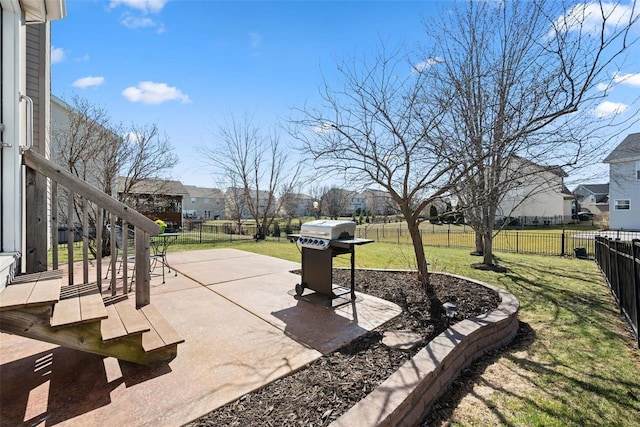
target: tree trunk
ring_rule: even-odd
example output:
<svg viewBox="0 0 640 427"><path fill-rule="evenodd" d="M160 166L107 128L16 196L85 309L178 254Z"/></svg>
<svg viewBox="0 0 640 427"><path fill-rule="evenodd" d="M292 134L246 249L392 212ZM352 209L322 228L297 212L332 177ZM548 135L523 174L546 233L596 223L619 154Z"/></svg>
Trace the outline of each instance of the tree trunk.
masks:
<svg viewBox="0 0 640 427"><path fill-rule="evenodd" d="M484 244L483 263L488 266L493 266L492 247L492 230L486 230L484 236Z"/></svg>
<svg viewBox="0 0 640 427"><path fill-rule="evenodd" d="M419 279L422 284L425 291L430 298L434 296L434 291L429 279L428 266L421 235L418 223L409 222L407 223L412 240L415 254Z"/></svg>
<svg viewBox="0 0 640 427"><path fill-rule="evenodd" d="M481 232L477 231L475 233L475 249L476 247L474 254L481 255L483 255L485 251L484 250L484 242L483 235Z"/></svg>

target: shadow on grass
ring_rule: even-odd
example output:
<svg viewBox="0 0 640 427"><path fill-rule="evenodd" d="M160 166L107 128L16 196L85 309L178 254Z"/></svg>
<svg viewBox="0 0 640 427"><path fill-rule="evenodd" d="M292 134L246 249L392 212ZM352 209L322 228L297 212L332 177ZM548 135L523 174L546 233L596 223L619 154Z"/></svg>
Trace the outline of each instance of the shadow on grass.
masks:
<svg viewBox="0 0 640 427"><path fill-rule="evenodd" d="M497 423L501 425L541 424L584 425L625 425L640 412L640 382L637 375L640 369L632 350L626 353L633 340L599 272L590 266L582 270L571 270L572 263L541 265L525 262L510 263L510 270L505 275L496 275L493 281L515 295L521 303L519 332L513 342L506 347L489 354L465 369L449 388L447 392L436 401L421 426L439 426L457 422L468 423Z"/></svg>

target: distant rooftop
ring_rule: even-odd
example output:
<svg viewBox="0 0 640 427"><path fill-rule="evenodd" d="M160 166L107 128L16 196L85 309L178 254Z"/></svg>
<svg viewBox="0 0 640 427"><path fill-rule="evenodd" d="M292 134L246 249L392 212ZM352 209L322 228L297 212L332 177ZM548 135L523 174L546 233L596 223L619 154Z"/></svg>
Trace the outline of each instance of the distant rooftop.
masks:
<svg viewBox="0 0 640 427"><path fill-rule="evenodd" d="M635 160L640 160L640 133L629 134L602 162L606 163Z"/></svg>

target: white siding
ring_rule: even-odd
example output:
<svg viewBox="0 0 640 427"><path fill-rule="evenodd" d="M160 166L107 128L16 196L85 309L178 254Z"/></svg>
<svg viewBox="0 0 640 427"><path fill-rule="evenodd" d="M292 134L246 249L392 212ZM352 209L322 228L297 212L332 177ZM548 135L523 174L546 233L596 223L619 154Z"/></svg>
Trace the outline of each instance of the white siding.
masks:
<svg viewBox="0 0 640 427"><path fill-rule="evenodd" d="M640 181L636 177L635 161L629 161L620 163L611 163L610 166L610 229L640 230ZM629 210L616 210L616 200L629 200Z"/></svg>

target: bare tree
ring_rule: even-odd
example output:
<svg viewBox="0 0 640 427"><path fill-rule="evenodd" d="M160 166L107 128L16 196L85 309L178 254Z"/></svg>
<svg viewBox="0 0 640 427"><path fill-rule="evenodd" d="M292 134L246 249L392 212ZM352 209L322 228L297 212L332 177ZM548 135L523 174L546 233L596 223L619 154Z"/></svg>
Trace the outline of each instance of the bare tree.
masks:
<svg viewBox="0 0 640 427"><path fill-rule="evenodd" d="M558 171L601 159L603 140L597 131L605 129L612 133L612 120L599 121L590 114L608 93L597 89L604 82L611 83L620 64L615 62L634 41L629 30L639 21L634 1L627 6L618 3L592 2L583 4L541 0L489 2L471 0L460 4L425 26L428 45L425 49L426 60L420 71L432 85L437 102L446 106L438 126L440 137L449 141L453 150L465 155L458 164L467 171L458 182L454 190L469 222L476 232L476 249L484 255L483 265L493 266L492 242L496 232L496 216L509 196L542 172ZM520 194L521 202L535 195L535 190ZM521 167L524 161L536 164L539 168ZM538 185L540 191L548 191L549 182Z"/></svg>
<svg viewBox="0 0 640 427"><path fill-rule="evenodd" d="M218 175L238 183L242 191L242 202L247 208L251 216L256 222L257 230L256 239L264 239L280 207L281 202L296 186L300 176L300 169L298 165L292 166L287 163L288 157L278 135L272 132L265 136L247 115L241 120L232 115L226 118L226 123L219 127L217 136L220 140L200 149L208 164L214 167Z"/></svg>
<svg viewBox="0 0 640 427"><path fill-rule="evenodd" d="M124 142L121 147L119 155L118 172L121 178L119 191L121 200L130 206L137 208L138 201L133 190L142 182L153 182L152 193L161 196L165 188L166 178L172 168L178 163L178 159L170 142L170 138L165 134L161 134L156 124L133 124L123 138Z"/></svg>
<svg viewBox="0 0 640 427"><path fill-rule="evenodd" d="M427 262L419 228L423 209L451 189L451 183L465 172L458 167L457 155L436 133L443 110L443 105L430 102L430 89L423 73L416 72L410 57L399 50L389 54L383 49L372 61L344 63L337 68L343 83L332 90L326 81L321 91L323 105L313 108L304 108L297 110L301 117L292 119L293 133L303 144L315 161L318 169L334 176L344 177L353 187L365 188L374 183L388 192L406 221L411 236L420 278L428 294L434 295L429 283Z"/></svg>
<svg viewBox="0 0 640 427"><path fill-rule="evenodd" d="M57 122L52 131L52 153L54 160L68 171L108 194L115 197L117 177L124 176L125 192L144 179L160 176L174 166L178 160L167 138L159 138L157 126L153 125L138 126L134 124L128 133L121 124L114 124L106 109L78 96L72 96L70 105L65 105L65 117ZM95 224L96 213L89 207L89 227L94 229L98 226L105 227L110 218L104 218L104 223L100 225ZM74 200L74 222L81 222L82 217L80 204ZM58 202L61 206L60 213L66 212L66 194L60 194ZM106 256L109 251L109 242L105 238L102 251ZM135 199L124 197L135 209Z"/></svg>
<svg viewBox="0 0 640 427"><path fill-rule="evenodd" d="M331 187L324 192L321 197L321 203L324 214L329 216L333 219L338 219L338 217L344 215L352 200L355 193L347 190L336 187Z"/></svg>
<svg viewBox="0 0 640 427"><path fill-rule="evenodd" d="M113 180L117 174L117 167L123 142L121 135L121 126L113 124L107 111L102 107L91 103L87 100L77 96L73 96L69 104L63 103L64 115L53 125L51 134L53 160L63 168L109 195L113 195ZM78 197L72 201L73 212L67 212L68 200L68 194L64 192L58 195L58 201L61 222L66 223L70 214L72 218L72 222L80 224L83 218L81 201ZM88 205L88 228L95 230L97 226L96 221L97 216L93 205ZM107 256L109 248L108 242L105 242L102 252ZM90 246L91 252L95 251L96 247ZM99 226L104 227L108 218ZM68 230L71 236L72 230Z"/></svg>
<svg viewBox="0 0 640 427"><path fill-rule="evenodd" d="M118 164L118 154L123 142L121 135L121 126L113 124L107 111L102 107L91 103L87 100L77 96L73 96L68 104L64 105L66 116L64 120L60 120L53 129L51 138L53 147L52 154L54 161L75 175L109 194L112 194L112 188L104 177L107 172L113 171L113 166ZM113 162L106 167L106 162Z"/></svg>
<svg viewBox="0 0 640 427"><path fill-rule="evenodd" d="M311 185L307 190L312 199L313 214L316 219L320 219L320 216L324 214L324 208L322 200L322 196L329 190L329 187L321 185L316 183Z"/></svg>
<svg viewBox="0 0 640 427"><path fill-rule="evenodd" d="M290 224L292 219L297 217L301 214L305 214L304 212L300 212L301 206L303 199L303 195L293 189L288 189L284 188L282 192L283 194L281 202L281 212L283 216L287 219L288 224Z"/></svg>

